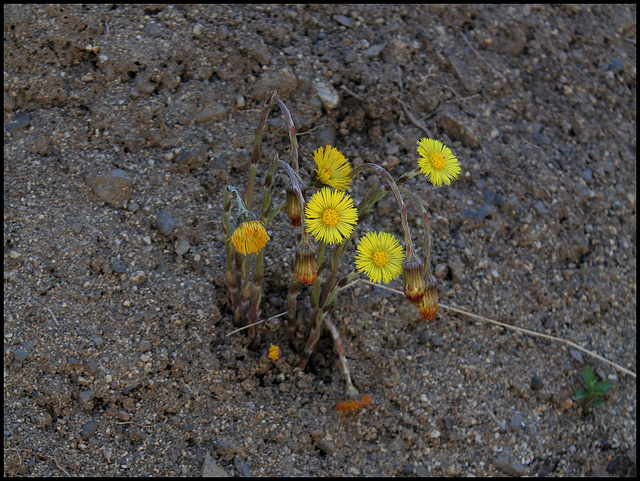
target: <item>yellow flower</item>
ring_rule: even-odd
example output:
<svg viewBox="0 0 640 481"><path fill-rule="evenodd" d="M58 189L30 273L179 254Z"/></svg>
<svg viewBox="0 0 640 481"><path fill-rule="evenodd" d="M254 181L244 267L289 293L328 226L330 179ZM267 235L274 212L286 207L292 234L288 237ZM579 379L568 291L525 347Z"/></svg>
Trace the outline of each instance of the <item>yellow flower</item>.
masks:
<svg viewBox="0 0 640 481"><path fill-rule="evenodd" d="M316 170L317 176L323 184L327 185L341 191L348 189L350 187L351 179L348 175L351 170L350 164L344 155L334 147L327 145L325 150L322 146L313 152L313 157L317 166Z"/></svg>
<svg viewBox="0 0 640 481"><path fill-rule="evenodd" d="M351 197L347 194L324 187L311 197L305 208L306 222L306 230L318 240L330 244L338 244L351 235L354 229L358 219L357 210L354 206Z"/></svg>
<svg viewBox="0 0 640 481"><path fill-rule="evenodd" d="M360 241L357 247L357 254L355 262L357 270L360 272L364 271L372 282L380 283L381 279L387 283L399 276L402 271L402 263L404 256L403 250L395 236L385 232L368 232Z"/></svg>
<svg viewBox="0 0 640 481"><path fill-rule="evenodd" d="M461 170L457 159L453 154L451 150L440 141L428 138L423 138L418 141L417 151L421 156L418 162L421 172L428 176L432 184L440 187L443 183L449 186L452 179L456 179Z"/></svg>
<svg viewBox="0 0 640 481"><path fill-rule="evenodd" d="M263 249L267 242L270 238L267 233L261 221L247 221L237 227L232 236L232 242L236 249L238 251L244 255L256 253Z"/></svg>
<svg viewBox="0 0 640 481"><path fill-rule="evenodd" d="M270 347L269 352L267 356L272 362L275 362L280 359L281 355L281 351L279 347L275 345L271 344L270 343Z"/></svg>

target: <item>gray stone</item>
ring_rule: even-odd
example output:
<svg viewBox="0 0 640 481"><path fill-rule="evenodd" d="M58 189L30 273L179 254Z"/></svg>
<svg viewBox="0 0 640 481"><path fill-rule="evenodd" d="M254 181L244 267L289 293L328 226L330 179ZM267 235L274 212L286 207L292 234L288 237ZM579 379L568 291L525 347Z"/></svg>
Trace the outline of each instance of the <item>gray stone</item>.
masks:
<svg viewBox="0 0 640 481"><path fill-rule="evenodd" d="M364 55L369 58L373 58L377 56L386 48L387 44L386 41L385 43L371 46L364 51Z"/></svg>
<svg viewBox="0 0 640 481"><path fill-rule="evenodd" d="M84 425L80 433L80 437L83 441L84 440L88 439L96 430L98 426L98 422L93 420L88 422L88 423Z"/></svg>
<svg viewBox="0 0 640 481"><path fill-rule="evenodd" d="M128 271L128 267L124 264L122 260L115 256L113 256L110 260L110 266L113 271L117 273L123 273Z"/></svg>
<svg viewBox="0 0 640 481"><path fill-rule="evenodd" d="M131 195L132 186L131 177L123 169L115 169L110 174L102 175L89 175L86 179L87 184L91 187L95 194L99 197L106 203L114 207L122 207L123 203L129 199Z"/></svg>
<svg viewBox="0 0 640 481"><path fill-rule="evenodd" d="M352 26L353 22L351 19L343 15L335 15L334 14L333 19L342 25L349 28Z"/></svg>
<svg viewBox="0 0 640 481"><path fill-rule="evenodd" d="M24 114L26 115L21 115L15 118L14 120L5 122L5 129L8 133L12 134L29 126L31 121L31 116Z"/></svg>
<svg viewBox="0 0 640 481"><path fill-rule="evenodd" d="M314 82L314 86L315 90L323 105L327 110L331 110L338 107L340 98L338 93L332 85L326 82L322 81Z"/></svg>
<svg viewBox="0 0 640 481"><path fill-rule="evenodd" d="M159 214L157 220L157 225L159 232L165 235L170 235L177 223L174 217L164 208Z"/></svg>
<svg viewBox="0 0 640 481"><path fill-rule="evenodd" d="M515 476L519 476L523 475L526 471L527 467L519 463L510 463L506 455L500 455L493 461L493 465L500 469L506 473Z"/></svg>
<svg viewBox="0 0 640 481"><path fill-rule="evenodd" d="M252 475L251 471L246 463L242 458L238 457L237 457L235 458L234 459L234 466L239 476L244 477L252 477Z"/></svg>
<svg viewBox="0 0 640 481"><path fill-rule="evenodd" d="M436 124L452 139L461 141L466 147L475 148L479 146L479 142L475 134L469 127L469 122L462 118L458 114L452 113L449 114L445 113L435 117Z"/></svg>
<svg viewBox="0 0 640 481"><path fill-rule="evenodd" d="M512 430L516 431L519 430L524 419L523 415L519 413L515 413L510 420L508 424L508 427Z"/></svg>
<svg viewBox="0 0 640 481"><path fill-rule="evenodd" d="M211 120L216 121L220 121L225 119L229 111L229 109L223 105L217 102L214 102L207 105L199 111L194 115L193 120L197 123L203 123Z"/></svg>
<svg viewBox="0 0 640 481"><path fill-rule="evenodd" d="M17 348L13 353L14 357L14 365L20 367L21 367L23 363L26 359L28 355L28 354L26 350L21 348Z"/></svg>
<svg viewBox="0 0 640 481"><path fill-rule="evenodd" d="M174 160L178 165L178 169L182 172L189 172L190 170L199 168L203 166L205 162L205 154L208 148L208 144L203 144L196 148L184 151Z"/></svg>
<svg viewBox="0 0 640 481"><path fill-rule="evenodd" d="M92 389L88 389L90 390L82 391L78 396L78 401L82 409L86 411L90 411L93 407L93 401L95 397L95 393Z"/></svg>
<svg viewBox="0 0 640 481"><path fill-rule="evenodd" d="M250 97L256 100L263 101L268 98L272 91L277 90L279 97L285 100L291 96L297 90L297 78L293 72L287 68L285 68L275 71L267 71L262 74L258 80L254 83L253 87L250 91Z"/></svg>
<svg viewBox="0 0 640 481"><path fill-rule="evenodd" d="M177 254L181 256L185 254L189 251L190 247L189 240L184 237L180 237L177 241L175 249L176 254Z"/></svg>
<svg viewBox="0 0 640 481"><path fill-rule="evenodd" d="M229 477L228 473L221 467L219 466L209 452L207 452L205 458L202 468L202 477L206 478L211 477Z"/></svg>
<svg viewBox="0 0 640 481"><path fill-rule="evenodd" d="M464 264L458 259L450 259L448 262L448 266L451 272L452 280L457 283L461 283L464 279Z"/></svg>

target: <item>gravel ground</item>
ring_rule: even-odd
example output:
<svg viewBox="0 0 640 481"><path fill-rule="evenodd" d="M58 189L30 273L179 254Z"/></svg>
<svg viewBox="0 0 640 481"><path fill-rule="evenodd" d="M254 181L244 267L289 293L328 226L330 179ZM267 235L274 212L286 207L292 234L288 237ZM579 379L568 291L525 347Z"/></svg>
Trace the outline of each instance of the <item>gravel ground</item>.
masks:
<svg viewBox="0 0 640 481"><path fill-rule="evenodd" d="M636 372L636 6L210 5L206 6L120 5L4 5L4 474L8 476L302 475L333 476L485 476L494 475L571 476L636 475L636 377L563 343L519 333L444 308L451 306L512 325L572 341L631 371ZM339 148L354 165L376 161L396 177L415 167L417 140L429 132L453 149L463 169L458 181L440 189L417 177L407 185L429 202L433 236L432 266L438 279L441 306L435 322L426 324L401 295L361 283L341 293L331 316L343 340L356 386L373 400L359 412L343 414L333 408L345 389L339 361L326 334L305 371L295 367L298 355L287 347L285 329L269 334L256 353L247 349L248 337L234 330L224 285L225 239L221 225L222 193L227 181L242 188L262 103L275 87L291 110L298 134L303 173L312 171L311 151L328 143ZM263 316L273 315L285 309L290 260L295 246L284 214L275 218L266 249ZM603 404L585 413L574 398L585 363L613 385ZM283 117L274 110L263 136L263 160L289 152ZM380 201L363 227L402 233L392 197ZM283 347L283 357L265 376L256 376L258 360L271 341ZM365 175L350 192L359 200L376 180Z"/></svg>

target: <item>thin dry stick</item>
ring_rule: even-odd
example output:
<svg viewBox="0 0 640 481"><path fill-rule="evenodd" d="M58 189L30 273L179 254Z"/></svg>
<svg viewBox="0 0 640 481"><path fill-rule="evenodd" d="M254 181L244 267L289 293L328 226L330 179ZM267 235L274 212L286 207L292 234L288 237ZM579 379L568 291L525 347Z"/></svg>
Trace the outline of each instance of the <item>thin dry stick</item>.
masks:
<svg viewBox="0 0 640 481"><path fill-rule="evenodd" d="M266 319L263 319L251 324L249 324L240 328L230 332L224 337L227 337L235 333L248 328L252 326L257 325L270 319L276 318L286 314L289 311L286 311L279 314L270 317Z"/></svg>
<svg viewBox="0 0 640 481"><path fill-rule="evenodd" d="M473 52L477 55L480 60L484 63L499 76L500 76L503 81L507 83L507 80L505 76L486 61L473 46L463 32L460 33Z"/></svg>
<svg viewBox="0 0 640 481"><path fill-rule="evenodd" d="M17 452L22 451L28 452L32 454L47 458L53 461L60 470L68 477L70 477L70 475L66 470L62 468L58 462L55 457L26 448L15 448L7 447L6 450L13 451Z"/></svg>
<svg viewBox="0 0 640 481"><path fill-rule="evenodd" d="M483 321L498 325L505 328L525 333L530 335L544 338L555 341L561 342L569 345L587 354L613 366L622 372L635 378L637 374L601 356L594 352L590 351L571 341L518 327L492 320L485 317L470 313L461 309L445 305L440 303L439 306L454 312L465 315L480 321ZM352 286L358 282L369 284L404 296L403 292L362 279L358 279L343 288L343 289Z"/></svg>
<svg viewBox="0 0 640 481"><path fill-rule="evenodd" d="M46 307L45 309L49 312L53 319L56 325L59 326L59 322L58 322L56 317L50 308Z"/></svg>
<svg viewBox="0 0 640 481"><path fill-rule="evenodd" d="M428 128L417 119L413 115L408 107L405 102L396 97L392 97L400 103L404 113L414 125L426 133L429 138L433 138L433 136Z"/></svg>

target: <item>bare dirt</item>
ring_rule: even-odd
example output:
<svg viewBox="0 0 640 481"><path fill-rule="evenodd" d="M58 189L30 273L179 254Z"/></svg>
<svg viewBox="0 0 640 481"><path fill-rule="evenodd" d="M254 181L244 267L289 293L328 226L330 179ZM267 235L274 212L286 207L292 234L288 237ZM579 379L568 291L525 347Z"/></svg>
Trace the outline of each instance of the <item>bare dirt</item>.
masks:
<svg viewBox="0 0 640 481"><path fill-rule="evenodd" d="M247 336L233 331L224 281L224 237L221 224L222 192L227 181L243 189L256 125L265 97L276 87L294 116L305 174L314 167L309 155L317 146L335 145L355 164L377 161L396 176L416 166L416 141L428 131L453 149L462 167L461 177L449 187L435 188L419 177L407 185L429 202L433 232L433 259L441 303L506 323L570 340L636 372L636 6L448 6L332 5L318 6L4 5L4 474L9 476L294 475L340 476L542 475L559 476L636 475L636 378L565 344L519 333L440 308L436 321L426 325L400 295L361 283L341 293L332 316L342 337L356 386L373 401L357 413L343 414L333 408L345 390L340 365L326 333L307 370L296 369L297 354L287 347L285 329L270 333L257 353L247 349ZM283 213L272 224L267 248L263 317L284 310L294 239ZM585 414L573 398L585 363L614 384L604 403ZM290 148L282 116L274 109L263 137L263 160ZM403 237L395 203L387 196L362 227L387 230ZM283 347L283 359L262 378L255 375L259 357L271 341ZM361 176L351 194L359 200L375 180ZM276 200L283 200L284 177L278 176Z"/></svg>

